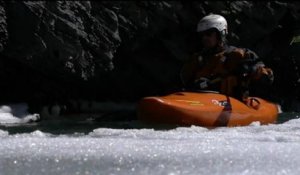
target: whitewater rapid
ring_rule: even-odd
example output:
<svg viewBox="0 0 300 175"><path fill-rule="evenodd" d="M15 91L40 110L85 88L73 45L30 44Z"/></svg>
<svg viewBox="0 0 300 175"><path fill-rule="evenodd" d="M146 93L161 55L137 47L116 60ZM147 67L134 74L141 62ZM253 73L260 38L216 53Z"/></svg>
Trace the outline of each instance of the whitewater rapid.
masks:
<svg viewBox="0 0 300 175"><path fill-rule="evenodd" d="M37 130L31 133L11 134L7 131L0 129L0 174L28 174L32 175L45 174L114 174L166 174L170 175L187 174L299 174L300 170L300 119L294 119L284 123L261 126L257 123L244 127L209 129L195 126L189 127L180 127L175 129L165 130L143 129L120 129L98 128L87 134L79 133L60 135L55 135Z"/></svg>

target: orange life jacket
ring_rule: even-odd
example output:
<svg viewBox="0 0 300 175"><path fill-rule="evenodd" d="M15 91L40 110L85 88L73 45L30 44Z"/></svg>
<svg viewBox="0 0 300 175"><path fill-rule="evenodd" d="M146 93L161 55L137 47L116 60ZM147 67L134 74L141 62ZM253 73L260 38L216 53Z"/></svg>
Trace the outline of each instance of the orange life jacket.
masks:
<svg viewBox="0 0 300 175"><path fill-rule="evenodd" d="M203 56L198 53L194 54L191 61L184 66L185 72L182 72L187 80L185 81L193 81L203 77L207 78L211 80L215 78L221 78L221 82L219 83L219 87L218 91L224 94L233 95L235 87L240 86L247 86L248 83L253 80L259 80L261 77L266 76L272 79L273 73L270 68L266 68L263 62L259 60L256 54L250 50L246 49L238 48L230 46L224 50L218 53L207 56ZM249 67L247 71L243 67L243 66ZM243 81L240 79L244 76Z"/></svg>

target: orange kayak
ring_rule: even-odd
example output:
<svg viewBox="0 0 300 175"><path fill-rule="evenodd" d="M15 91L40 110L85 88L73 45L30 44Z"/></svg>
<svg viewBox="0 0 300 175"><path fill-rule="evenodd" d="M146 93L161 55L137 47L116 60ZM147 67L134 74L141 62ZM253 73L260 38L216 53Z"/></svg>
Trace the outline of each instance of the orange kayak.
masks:
<svg viewBox="0 0 300 175"><path fill-rule="evenodd" d="M141 100L138 106L138 116L139 120L150 123L167 124L174 124L183 126L196 125L209 127L224 126L243 126L251 124L253 122L258 121L262 124L276 123L279 111L278 105L256 97L249 98L249 102L247 105L237 99L216 93L208 93L186 92L178 92L166 96L158 97L147 97Z"/></svg>

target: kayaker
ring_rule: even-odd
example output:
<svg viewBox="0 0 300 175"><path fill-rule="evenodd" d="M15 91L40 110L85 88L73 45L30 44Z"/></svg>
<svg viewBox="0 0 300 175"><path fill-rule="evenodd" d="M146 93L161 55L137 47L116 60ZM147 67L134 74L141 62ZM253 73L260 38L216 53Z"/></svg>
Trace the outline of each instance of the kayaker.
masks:
<svg viewBox="0 0 300 175"><path fill-rule="evenodd" d="M191 58L184 66L181 73L182 78L187 87L200 90L215 90L227 95L232 96L242 101L246 101L249 94L249 84L255 82L261 85L271 84L274 79L273 73L271 69L266 67L260 58L252 51L248 49L235 47L227 45L226 37L228 33L227 21L223 16L215 14L210 14L210 15L203 17L199 22L197 26L197 32L199 32L201 38L202 50L194 54Z"/></svg>

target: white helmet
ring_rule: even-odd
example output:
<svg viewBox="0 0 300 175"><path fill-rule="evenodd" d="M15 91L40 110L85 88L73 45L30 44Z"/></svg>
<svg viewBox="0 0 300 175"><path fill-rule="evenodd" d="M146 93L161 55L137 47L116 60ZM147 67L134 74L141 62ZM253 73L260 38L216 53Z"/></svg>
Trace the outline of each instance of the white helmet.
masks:
<svg viewBox="0 0 300 175"><path fill-rule="evenodd" d="M221 34L223 36L227 35L228 33L227 21L226 20L223 16L215 14L211 14L204 17L200 20L197 26L197 32L202 32L209 29L214 28L216 28Z"/></svg>

